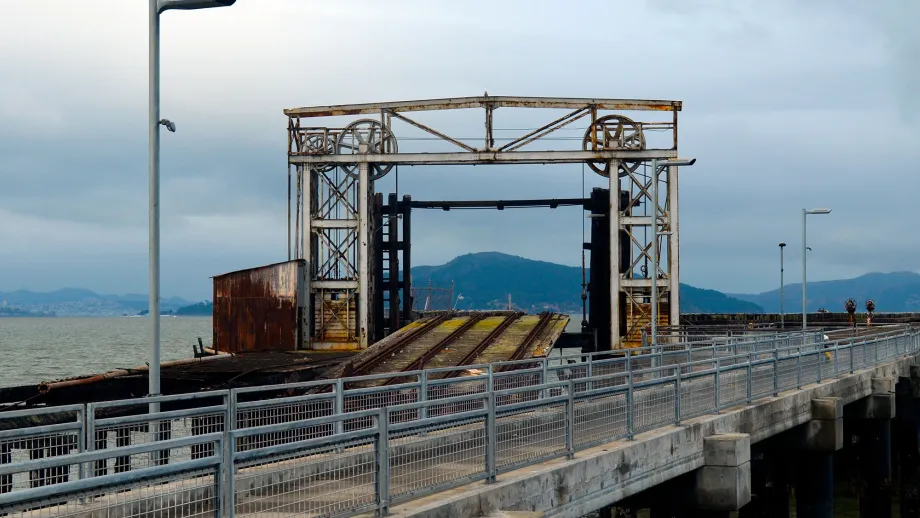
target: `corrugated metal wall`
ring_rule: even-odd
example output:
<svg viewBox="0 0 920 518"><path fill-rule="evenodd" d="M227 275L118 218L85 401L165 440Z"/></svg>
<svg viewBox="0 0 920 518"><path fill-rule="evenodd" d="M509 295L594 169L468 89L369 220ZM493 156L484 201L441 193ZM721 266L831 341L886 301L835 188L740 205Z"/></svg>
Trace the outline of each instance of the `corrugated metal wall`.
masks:
<svg viewBox="0 0 920 518"><path fill-rule="evenodd" d="M220 351L233 352L264 350L288 351L297 349L300 331L299 316L303 298L301 294L304 260L296 260L233 272L214 277L213 339L215 348Z"/></svg>

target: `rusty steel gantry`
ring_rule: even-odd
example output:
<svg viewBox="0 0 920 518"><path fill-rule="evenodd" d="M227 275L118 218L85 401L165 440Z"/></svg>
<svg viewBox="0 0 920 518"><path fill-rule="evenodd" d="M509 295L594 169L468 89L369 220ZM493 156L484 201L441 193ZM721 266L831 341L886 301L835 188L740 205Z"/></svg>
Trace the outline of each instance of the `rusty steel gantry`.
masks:
<svg viewBox="0 0 920 518"><path fill-rule="evenodd" d="M628 242L629 250L608 254L610 278L610 343L613 348L637 346L651 318L652 280L647 270L652 254L651 225L657 224L658 245L657 310L660 325L679 322L679 244L677 166L666 166L649 173L647 162L678 157L678 114L682 106L681 101L491 96L474 97L295 108L283 111L289 120L289 178L296 176L296 199L292 212L289 194L289 258L307 261L302 349L358 350L368 347L373 316L370 307L375 288L371 267L373 253L374 183L399 165L586 164L594 172L609 179L609 207L618 207L609 216L609 244L620 249ZM457 138L420 121L411 112L480 109L484 111L483 133L475 139ZM496 143L495 131L512 131L492 126L495 114L538 108L559 116L540 126ZM437 144L418 150L406 150L396 134L422 131ZM572 139L546 138L552 133L578 121L588 122L580 142L571 146ZM356 117L340 127L318 126L313 118ZM668 113L662 120L639 120L643 113ZM650 208L652 198L658 197L657 208Z"/></svg>

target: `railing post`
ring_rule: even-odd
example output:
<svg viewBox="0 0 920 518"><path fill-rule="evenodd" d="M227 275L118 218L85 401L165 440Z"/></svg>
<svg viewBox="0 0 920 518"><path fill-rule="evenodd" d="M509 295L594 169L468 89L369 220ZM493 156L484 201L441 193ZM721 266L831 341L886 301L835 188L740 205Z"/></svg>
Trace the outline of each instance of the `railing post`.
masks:
<svg viewBox="0 0 920 518"><path fill-rule="evenodd" d="M486 452L485 467L487 475L486 483L495 483L497 476L497 467L496 456L497 452L496 437L496 413L495 396L494 392L490 390L486 400L487 409L485 433L486 433Z"/></svg>
<svg viewBox="0 0 920 518"><path fill-rule="evenodd" d="M834 357L833 356L834 377L839 379L839 355L840 345L838 341L834 343L833 351Z"/></svg>
<svg viewBox="0 0 920 518"><path fill-rule="evenodd" d="M494 372L492 363L489 363L487 367L487 382L486 391L491 393L494 389Z"/></svg>
<svg viewBox="0 0 920 518"><path fill-rule="evenodd" d="M720 389L721 385L720 381L721 369L721 363L720 358L715 358L716 367L715 368L715 376L714 380L715 384L715 393L714 397L715 409L715 413L720 413L721 403L721 398Z"/></svg>
<svg viewBox="0 0 920 518"><path fill-rule="evenodd" d="M341 415L345 413L344 390L344 382L342 378L336 378L334 388L335 394L333 415ZM344 433L344 420L337 420L334 425L334 430L336 434Z"/></svg>
<svg viewBox="0 0 920 518"><path fill-rule="evenodd" d="M225 423L221 440L221 459L218 472L219 479L218 484L219 492L217 500L221 511L215 515L231 518L235 517L235 471L234 467L235 445L232 432L236 427L236 393L233 391L225 396L225 404L226 408Z"/></svg>
<svg viewBox="0 0 920 518"><path fill-rule="evenodd" d="M586 385L585 390L593 390L593 382L591 379L593 376L593 360L594 354L588 354L588 359L586 369Z"/></svg>
<svg viewBox="0 0 920 518"><path fill-rule="evenodd" d="M796 371L797 389L801 389L802 385L801 374L801 368L802 348L798 348L796 359Z"/></svg>
<svg viewBox="0 0 920 518"><path fill-rule="evenodd" d="M377 417L376 461L377 465L376 493L378 508L378 516L387 516L389 509L389 478L390 480L389 467L388 434L388 411L386 407L381 407Z"/></svg>
<svg viewBox="0 0 920 518"><path fill-rule="evenodd" d="M854 358L855 354L855 338L850 338L849 353L850 374L853 374L855 371L855 362Z"/></svg>
<svg viewBox="0 0 920 518"><path fill-rule="evenodd" d="M566 405L566 441L567 455L568 459L574 458L575 452L575 382L571 378L568 383L568 397Z"/></svg>
<svg viewBox="0 0 920 518"><path fill-rule="evenodd" d="M627 394L626 401L627 407L626 411L627 431L627 439L632 441L634 434L633 432L634 428L634 404L633 373L631 367L631 362L627 361ZM627 350L627 360L629 354Z"/></svg>
<svg viewBox="0 0 920 518"><path fill-rule="evenodd" d="M428 376L426 370L422 370L419 375L419 383L420 385L418 402L423 403L428 401ZM426 419L428 413L427 406L423 405L419 409L419 419Z"/></svg>
<svg viewBox="0 0 920 518"><path fill-rule="evenodd" d="M680 426L681 418L681 379L682 367L679 363L676 367L675 397L675 424Z"/></svg>
<svg viewBox="0 0 920 518"><path fill-rule="evenodd" d="M548 377L549 373L548 357L543 357L541 367L542 367L541 378L541 384L545 384L549 383ZM546 387L540 391L541 398L545 399L549 397Z"/></svg>
<svg viewBox="0 0 920 518"><path fill-rule="evenodd" d="M778 349L774 348L773 353L773 396L778 398L779 388L779 373L778 369L779 353Z"/></svg>
<svg viewBox="0 0 920 518"><path fill-rule="evenodd" d="M747 370L747 403L750 404L753 398L753 360L754 354L749 352L749 356Z"/></svg>

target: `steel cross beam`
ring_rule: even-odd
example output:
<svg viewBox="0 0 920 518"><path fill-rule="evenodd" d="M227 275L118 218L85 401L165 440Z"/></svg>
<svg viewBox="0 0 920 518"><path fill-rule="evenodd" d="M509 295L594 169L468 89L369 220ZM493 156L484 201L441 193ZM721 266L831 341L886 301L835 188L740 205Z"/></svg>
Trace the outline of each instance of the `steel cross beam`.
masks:
<svg viewBox="0 0 920 518"><path fill-rule="evenodd" d="M424 111L454 109L482 108L494 109L503 107L565 109L573 110L590 106L600 110L672 111L681 111L682 101L593 98L571 98L492 96L485 96L433 99L427 100L353 104L293 108L284 110L284 114L290 117L320 117L367 114L378 114L383 110L394 112Z"/></svg>
<svg viewBox="0 0 920 518"><path fill-rule="evenodd" d="M418 165L503 164L531 164L601 162L616 159L638 161L643 160L677 158L677 151L670 149L648 149L635 151L623 150L595 151L535 151L479 152L416 153L366 154L337 154L289 155L289 164L296 165L323 164L357 164L364 163Z"/></svg>

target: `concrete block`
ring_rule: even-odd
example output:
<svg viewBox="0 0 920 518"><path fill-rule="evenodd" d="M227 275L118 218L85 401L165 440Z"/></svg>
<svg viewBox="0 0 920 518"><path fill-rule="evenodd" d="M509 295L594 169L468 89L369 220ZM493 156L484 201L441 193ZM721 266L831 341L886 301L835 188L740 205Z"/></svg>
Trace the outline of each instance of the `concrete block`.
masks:
<svg viewBox="0 0 920 518"><path fill-rule="evenodd" d="M729 511L738 510L751 501L751 465L749 461L739 466L730 467L726 466L705 466L697 470L696 485L697 483L696 493L697 505L700 509L720 511Z"/></svg>
<svg viewBox="0 0 920 518"><path fill-rule="evenodd" d="M802 426L803 432L803 448L810 451L829 452L837 451L842 449L844 444L843 418L831 420L813 420L808 422Z"/></svg>
<svg viewBox="0 0 920 518"><path fill-rule="evenodd" d="M871 380L871 385L873 395L879 394L882 395L895 393L895 385L897 381L897 377L891 376L887 376L885 377L873 377Z"/></svg>
<svg viewBox="0 0 920 518"><path fill-rule="evenodd" d="M704 464L707 466L723 466L730 467L739 466L750 461L750 438L749 434L731 433L714 435L704 438Z"/></svg>
<svg viewBox="0 0 920 518"><path fill-rule="evenodd" d="M835 397L824 397L812 399L812 420L835 420L843 417L843 399Z"/></svg>

